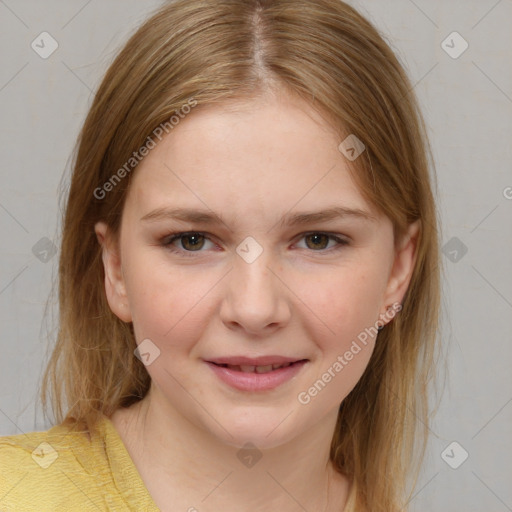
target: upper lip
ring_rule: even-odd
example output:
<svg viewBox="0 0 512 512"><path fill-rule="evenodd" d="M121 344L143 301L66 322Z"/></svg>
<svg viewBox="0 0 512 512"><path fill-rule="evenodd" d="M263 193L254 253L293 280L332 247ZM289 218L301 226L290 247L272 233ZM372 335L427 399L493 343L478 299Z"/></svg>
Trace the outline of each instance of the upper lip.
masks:
<svg viewBox="0 0 512 512"><path fill-rule="evenodd" d="M208 359L205 361L220 365L224 364L229 365L238 366L242 365L247 366L262 366L292 363L299 361L305 360L305 358L287 357L276 355L268 355L270 356L251 357L239 356L223 357Z"/></svg>

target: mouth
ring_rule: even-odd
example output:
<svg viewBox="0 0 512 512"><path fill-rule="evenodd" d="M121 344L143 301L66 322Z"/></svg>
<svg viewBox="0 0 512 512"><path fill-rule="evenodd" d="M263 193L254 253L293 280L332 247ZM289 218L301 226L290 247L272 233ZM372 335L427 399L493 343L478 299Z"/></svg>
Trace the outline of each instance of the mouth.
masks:
<svg viewBox="0 0 512 512"><path fill-rule="evenodd" d="M241 391L267 391L278 387L296 376L309 361L308 359L303 359L289 358L277 356L266 356L257 358L235 357L209 360L205 361L212 370L215 375L223 382L231 387Z"/></svg>
<svg viewBox="0 0 512 512"><path fill-rule="evenodd" d="M212 363L219 367L228 368L229 370L246 373L253 373L262 374L267 373L283 368L287 368L293 365L308 361L305 359L286 363L279 363L264 365L242 365L224 364Z"/></svg>

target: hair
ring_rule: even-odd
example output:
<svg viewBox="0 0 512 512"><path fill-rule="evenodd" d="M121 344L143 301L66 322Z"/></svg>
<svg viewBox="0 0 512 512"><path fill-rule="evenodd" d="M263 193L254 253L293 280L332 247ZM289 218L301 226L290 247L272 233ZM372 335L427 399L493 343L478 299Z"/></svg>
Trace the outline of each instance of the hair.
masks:
<svg viewBox="0 0 512 512"><path fill-rule="evenodd" d="M379 331L375 350L361 379L341 404L329 455L338 471L348 476L352 484L346 511L390 512L401 509L406 502L409 475L413 474L415 483L426 447L430 412L428 393L435 369L440 299L439 227L434 199L435 175L425 126L413 88L401 64L378 30L353 8L339 0L178 0L165 3L133 34L111 64L98 89L80 133L73 157L73 171L62 224L62 241L59 265L59 325L56 343L43 376L41 395L45 415L49 399L56 423L80 425L92 432L99 417L142 400L150 388L150 377L143 363L134 355L135 343L133 327L113 314L106 299L101 249L93 228L99 220L106 222L113 237L118 239L123 207L133 173L127 172L100 199L95 191L104 186L156 130L193 99L200 106L227 105L238 100L253 99L270 90L283 90L302 99L315 108L342 139L352 133L365 144L365 151L348 167L365 198L393 222L396 243L410 223L419 220L420 226L415 264L401 313Z"/></svg>

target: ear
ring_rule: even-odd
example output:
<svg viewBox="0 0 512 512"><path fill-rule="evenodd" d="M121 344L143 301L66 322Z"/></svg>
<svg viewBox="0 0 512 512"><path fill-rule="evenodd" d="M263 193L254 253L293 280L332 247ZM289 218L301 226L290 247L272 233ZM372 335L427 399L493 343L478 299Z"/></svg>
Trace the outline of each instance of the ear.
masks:
<svg viewBox="0 0 512 512"><path fill-rule="evenodd" d="M384 295L383 309L381 312L381 318L385 318L385 313L390 306L397 303L401 304L408 288L414 269L417 256L417 246L420 230L420 220L418 220L408 226L407 231L400 240L395 250L395 257Z"/></svg>
<svg viewBox="0 0 512 512"><path fill-rule="evenodd" d="M115 242L109 231L107 224L103 222L98 222L95 226L95 231L98 241L102 248L102 257L105 274L105 288L107 300L112 311L115 315L125 322L131 322L132 320L121 264L120 251L119 244Z"/></svg>

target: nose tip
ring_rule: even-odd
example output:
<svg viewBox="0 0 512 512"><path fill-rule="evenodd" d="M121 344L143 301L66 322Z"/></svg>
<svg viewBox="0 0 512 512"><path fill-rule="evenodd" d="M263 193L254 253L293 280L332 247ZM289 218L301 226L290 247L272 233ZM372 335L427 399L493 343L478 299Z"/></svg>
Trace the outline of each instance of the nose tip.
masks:
<svg viewBox="0 0 512 512"><path fill-rule="evenodd" d="M243 255L251 254L251 258L239 257L228 277L228 284L221 310L221 317L225 324L232 328L242 329L253 336L267 334L283 326L289 319L290 311L282 284L276 277L270 267L269 257L265 257L264 251L259 251L252 241L247 240L246 245L240 244L243 249L248 249ZM259 252L258 256L254 259L255 252Z"/></svg>

